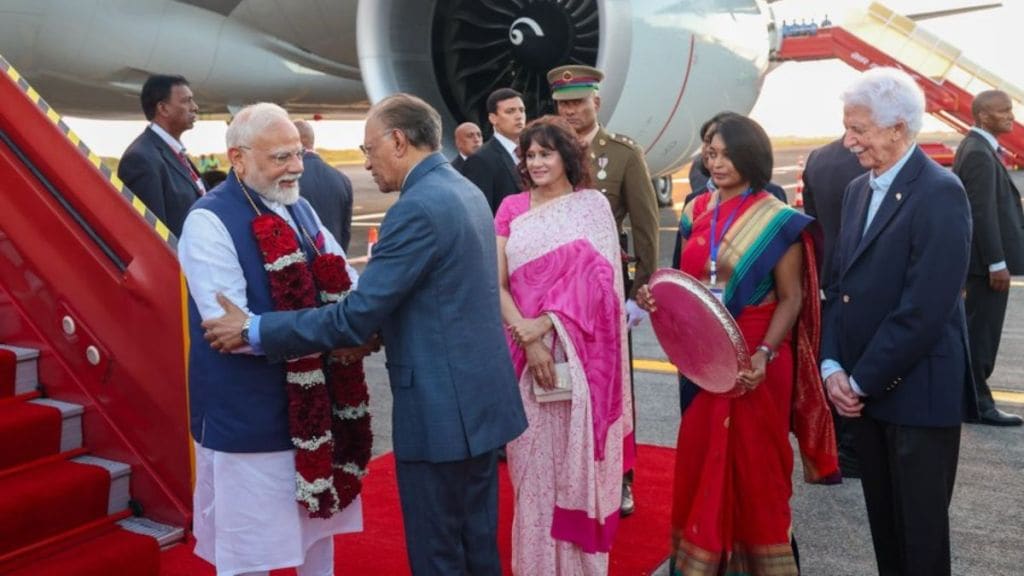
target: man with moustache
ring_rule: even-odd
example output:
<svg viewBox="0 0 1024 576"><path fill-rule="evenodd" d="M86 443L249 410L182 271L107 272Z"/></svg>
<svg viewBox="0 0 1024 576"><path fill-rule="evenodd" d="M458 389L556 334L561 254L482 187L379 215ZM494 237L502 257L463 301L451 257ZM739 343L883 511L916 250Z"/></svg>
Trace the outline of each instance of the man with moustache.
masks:
<svg viewBox="0 0 1024 576"><path fill-rule="evenodd" d="M472 122L464 122L456 128L454 133L457 152L456 157L451 160L452 166L457 170L462 172L464 164L467 158L478 151L482 144L482 135L479 126Z"/></svg>
<svg viewBox="0 0 1024 576"><path fill-rule="evenodd" d="M628 252L623 222L629 216L632 235L633 255L636 261L635 272L631 280L626 267L623 275L626 295L627 325L630 330L644 320L648 314L635 304L636 288L646 284L657 266L659 232L657 201L642 149L628 137L610 133L598 123L597 115L601 104L598 88L605 75L598 69L581 65L566 65L550 70L547 77L558 114L572 125L579 139L590 146L591 173L597 189L601 191L609 201L617 226L624 253ZM634 512L635 506L632 488L633 473L630 469L624 477L621 515L626 516ZM630 338L630 361L632 355Z"/></svg>
<svg viewBox="0 0 1024 576"><path fill-rule="evenodd" d="M177 236L181 235L183 222L190 207L206 191L199 172L189 159L180 140L183 133L193 127L198 112L198 108L187 80L181 76L154 75L149 77L143 86L140 97L143 112L151 124L128 146L119 163L117 173L122 182Z"/></svg>
<svg viewBox="0 0 1024 576"><path fill-rule="evenodd" d="M970 422L995 426L1021 426L1024 421L1020 416L1006 413L996 407L987 381L994 370L1007 307L1011 275L1024 273L1024 214L1021 203L1021 196L999 156L998 135L1012 132L1014 120L1011 98L998 89L978 93L971 104L975 123L959 145L954 161L953 170L963 183L970 201L973 224L973 237L965 300L974 383L978 399L979 417Z"/></svg>
<svg viewBox="0 0 1024 576"><path fill-rule="evenodd" d="M520 192L524 189L517 166L519 161L516 152L519 136L524 129L526 120L525 107L520 93L510 88L500 88L490 94L486 103L489 119L494 131L492 138L474 154L468 157L462 167L462 173L482 191L491 208L492 215L496 213L502 201L506 196Z"/></svg>
<svg viewBox="0 0 1024 576"><path fill-rule="evenodd" d="M925 108L924 94L908 73L892 68L874 68L863 73L842 95L844 106L845 145L869 171L850 182L843 199L840 230L832 260L832 276L822 314L821 372L829 399L847 422L860 463L861 480L879 574L907 576L948 576L951 572L949 509L957 471L962 419L975 412L975 397L969 370L966 326L962 293L968 266L971 236L970 208L961 181L930 159L915 143Z"/></svg>
<svg viewBox="0 0 1024 576"><path fill-rule="evenodd" d="M500 314L495 232L491 212L482 194L454 170L440 152L441 124L439 113L418 97L399 93L376 103L368 112L364 140L365 165L382 192L402 191L383 219L380 238L356 289L338 304L293 313L271 312L253 317L224 299L225 317L204 323L211 346L223 352L240 348L246 340L273 359L302 356L311 352L362 345L379 330L386 345L387 364L393 398L393 436L397 478L410 566L415 575L501 574L497 543L497 449L521 434L527 425Z"/></svg>
<svg viewBox="0 0 1024 576"><path fill-rule="evenodd" d="M286 371L282 364L271 364L253 349L239 350L237 354L218 354L204 342L200 321L223 314L217 296L222 293L255 315L275 309L269 278L252 223L258 214L276 214L290 225L309 263L319 251L345 256L332 234L325 229L308 203L299 196L299 179L303 172L302 148L298 132L284 110L274 104L261 103L241 109L228 128L226 138L231 170L226 181L195 203L184 224L178 247L179 260L188 284L190 329L189 384L191 432L195 444L196 480L194 495L196 554L216 566L219 574L265 574L272 569L298 567L299 576L333 575L333 539L334 534L363 530L360 497L328 518L310 518L310 511L296 501L297 479L296 453L290 429ZM355 285L357 272L349 266L347 274Z"/></svg>

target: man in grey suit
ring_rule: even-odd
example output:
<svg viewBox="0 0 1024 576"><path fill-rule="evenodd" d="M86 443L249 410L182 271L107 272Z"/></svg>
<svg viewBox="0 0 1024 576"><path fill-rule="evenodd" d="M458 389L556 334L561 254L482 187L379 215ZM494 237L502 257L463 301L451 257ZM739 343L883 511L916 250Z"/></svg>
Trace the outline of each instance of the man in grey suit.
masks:
<svg viewBox="0 0 1024 576"><path fill-rule="evenodd" d="M500 316L495 232L487 200L440 155L441 123L437 112L417 97L398 93L379 102L368 113L363 147L367 168L382 191L402 190L382 222L380 239L355 291L335 305L292 313L270 313L251 317L222 298L227 316L202 323L213 348L228 352L248 342L272 359L299 356L315 351L361 346L379 330L386 345L387 364L393 396L393 441L409 561L414 574L501 574L497 545L497 448L517 437L527 425Z"/></svg>
<svg viewBox="0 0 1024 576"><path fill-rule="evenodd" d="M353 192L350 180L342 172L326 163L314 150L315 136L312 126L304 120L298 120L293 123L298 130L304 151L303 158L304 170L299 182L301 196L309 202L325 226L347 253L349 246L353 209Z"/></svg>
<svg viewBox="0 0 1024 576"><path fill-rule="evenodd" d="M148 78L141 91L140 100L144 114L150 125L127 148L118 165L117 174L122 181L175 236L180 236L184 220L192 204L205 193L205 187L197 169L190 161L180 140L183 133L193 127L198 112L198 108L187 80L181 76L154 75Z"/></svg>
<svg viewBox="0 0 1024 576"><path fill-rule="evenodd" d="M973 223L972 247L967 279L965 300L973 375L980 413L979 417L968 421L995 426L1020 426L1024 421L1020 416L1006 413L996 408L987 380L994 370L1007 306L1011 274L1024 274L1024 214L1021 203L1021 196L999 158L997 136L1012 131L1014 118L1011 99L1004 91L990 90L975 95L971 111L976 122L957 148L953 169L964 185L970 203Z"/></svg>

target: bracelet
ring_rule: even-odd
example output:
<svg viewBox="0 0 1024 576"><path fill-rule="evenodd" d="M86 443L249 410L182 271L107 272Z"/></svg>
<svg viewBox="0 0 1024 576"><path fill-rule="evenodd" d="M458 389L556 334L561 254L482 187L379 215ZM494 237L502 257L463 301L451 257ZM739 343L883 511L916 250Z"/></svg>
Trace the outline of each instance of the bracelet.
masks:
<svg viewBox="0 0 1024 576"><path fill-rule="evenodd" d="M764 352L769 363L774 360L778 353L766 344L768 343L761 343L755 350Z"/></svg>

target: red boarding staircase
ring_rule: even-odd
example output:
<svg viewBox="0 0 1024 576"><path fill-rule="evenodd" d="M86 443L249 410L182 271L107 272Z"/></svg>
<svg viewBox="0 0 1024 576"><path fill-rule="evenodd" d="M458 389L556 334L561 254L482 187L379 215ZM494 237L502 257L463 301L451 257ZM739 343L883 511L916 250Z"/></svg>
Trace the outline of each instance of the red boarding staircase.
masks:
<svg viewBox="0 0 1024 576"><path fill-rule="evenodd" d="M780 49L772 56L776 61L838 59L859 70L880 66L896 67L908 72L922 88L927 100L927 111L963 134L973 123L971 108L974 95L984 90L999 89L1009 94L1013 102L1013 111L1017 120L1012 131L998 138L1006 153L1005 161L1010 165L1024 166L1024 98L1024 92L963 56L961 51L918 26L916 22L876 2L871 4L866 11L852 13L841 26L820 28L814 34L782 37Z"/></svg>
<svg viewBox="0 0 1024 576"><path fill-rule="evenodd" d="M174 252L175 238L101 163L9 63L0 57L0 238L0 574L157 576L159 572L159 549L182 540L191 519L191 470L187 427L186 338L183 283Z"/></svg>

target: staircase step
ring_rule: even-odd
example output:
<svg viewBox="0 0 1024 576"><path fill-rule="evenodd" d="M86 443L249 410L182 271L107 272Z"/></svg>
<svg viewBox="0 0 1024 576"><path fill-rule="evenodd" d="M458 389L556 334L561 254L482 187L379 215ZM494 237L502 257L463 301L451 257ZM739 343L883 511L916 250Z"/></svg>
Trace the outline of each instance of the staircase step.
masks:
<svg viewBox="0 0 1024 576"><path fill-rule="evenodd" d="M130 479L131 467L127 464L90 455L84 455L73 458L71 462L96 466L106 469L110 475L110 485L107 514L111 514L128 508L130 497Z"/></svg>
<svg viewBox="0 0 1024 576"><path fill-rule="evenodd" d="M39 354L38 350L5 345L0 345L0 348L11 350L17 355L17 363L15 379L15 394L20 394L34 390L38 387L38 372L37 367Z"/></svg>
<svg viewBox="0 0 1024 576"><path fill-rule="evenodd" d="M160 523L144 517L130 517L118 522L118 525L127 530L154 538L162 549L178 543L184 541L185 536L185 532L183 528Z"/></svg>
<svg viewBox="0 0 1024 576"><path fill-rule="evenodd" d="M81 405L45 398L30 400L31 403L45 406L49 406L60 410L63 419L62 422L60 451L63 452L82 446L82 415L85 411Z"/></svg>
<svg viewBox="0 0 1024 576"><path fill-rule="evenodd" d="M154 538L125 529L120 524L128 513L105 517L30 545L0 557L0 573L10 576L27 576L44 574L48 576L157 576L159 572L159 546Z"/></svg>
<svg viewBox="0 0 1024 576"><path fill-rule="evenodd" d="M60 452L63 422L60 408L34 401L23 402L8 400L0 404L0 446L4 447L0 455L0 469L18 466L25 463Z"/></svg>
<svg viewBox="0 0 1024 576"><path fill-rule="evenodd" d="M20 472L0 477L0 539L0 555L4 554L107 516L111 485L109 472L104 468L67 461L59 461L40 466L29 467Z"/></svg>

